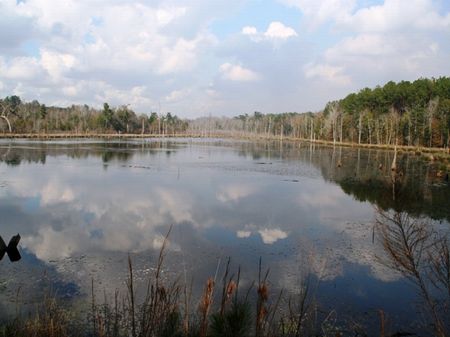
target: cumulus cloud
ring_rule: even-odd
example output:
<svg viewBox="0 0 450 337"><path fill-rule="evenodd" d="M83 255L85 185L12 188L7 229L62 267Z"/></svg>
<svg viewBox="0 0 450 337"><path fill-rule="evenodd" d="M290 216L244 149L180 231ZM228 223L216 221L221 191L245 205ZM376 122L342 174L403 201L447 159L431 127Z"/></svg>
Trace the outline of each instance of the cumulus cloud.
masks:
<svg viewBox="0 0 450 337"><path fill-rule="evenodd" d="M7 61L0 57L0 73L2 77L6 80L10 79L11 80L25 81L33 79L37 76L43 75L42 69L40 69L40 65L38 61L34 58L30 57L18 57L11 59Z"/></svg>
<svg viewBox="0 0 450 337"><path fill-rule="evenodd" d="M425 35L417 35L413 43L408 36L393 34L389 35L361 33L353 37L347 37L326 50L319 63L334 67L321 69L324 73L328 72L328 76L344 83L349 83L348 76L356 83L363 81L370 81L368 85L373 86L377 84L382 84L394 78L401 80L413 80L419 77L438 77L445 62L444 57L445 52L441 49L441 43ZM310 75L314 74L317 69L311 68L306 68Z"/></svg>
<svg viewBox="0 0 450 337"><path fill-rule="evenodd" d="M221 73L223 78L228 80L235 81L243 82L256 81L260 79L260 75L257 73L240 65L235 65L227 62L223 64L218 68Z"/></svg>
<svg viewBox="0 0 450 337"><path fill-rule="evenodd" d="M343 85L347 85L351 83L351 78L344 74L343 67L328 65L330 64L306 64L304 68L305 72L305 76L308 78L317 78L328 81L334 84Z"/></svg>
<svg viewBox="0 0 450 337"><path fill-rule="evenodd" d="M141 252L152 248L157 250L161 248L164 238L156 229L160 226L165 226L169 223L192 222L191 207L189 199L184 193L175 193L171 190L155 189L155 199L148 199L141 196L132 199L118 194L114 198L104 199L99 189L98 195L93 190L86 194L82 187L62 183L60 178L55 179L47 177L30 188L30 184L34 181L33 177L28 176L12 185L15 194L31 197L39 197L41 201L40 206L48 217L43 224L40 218L33 222L23 234L23 240L24 246L34 253L39 258L45 261L67 258L72 255L98 250L109 251L128 251ZM170 250L180 250L180 245L171 242ZM103 200L99 203L94 203L87 201L99 197ZM69 170L63 174L75 174Z"/></svg>
<svg viewBox="0 0 450 337"><path fill-rule="evenodd" d="M282 23L278 21L275 21L270 23L266 31L264 32L258 32L257 28L252 26L246 26L242 28L241 33L244 35L249 36L253 40L257 42L264 40L286 40L290 38L298 36L297 32L293 28L286 26Z"/></svg>
<svg viewBox="0 0 450 337"><path fill-rule="evenodd" d="M259 233L264 244L268 244L270 245L278 241L279 240L285 239L288 237L288 233L278 228L273 229L269 229L265 228L257 231Z"/></svg>
<svg viewBox="0 0 450 337"><path fill-rule="evenodd" d="M242 230L238 230L236 233L236 236L239 238L249 238L251 235L251 231Z"/></svg>
<svg viewBox="0 0 450 337"><path fill-rule="evenodd" d="M37 235L31 236L24 236L23 241L24 246L30 250L40 259L44 261L48 261L52 259L61 259L69 257L75 252L83 251L83 249L88 245L85 234L77 230L69 229L62 231L55 231L51 226L40 227Z"/></svg>
<svg viewBox="0 0 450 337"><path fill-rule="evenodd" d="M41 204L46 205L56 203L65 203L73 201L75 197L73 190L69 187L58 181L51 180L44 186L41 192Z"/></svg>
<svg viewBox="0 0 450 337"><path fill-rule="evenodd" d="M399 49L400 45L393 45L390 40L383 37L383 36L375 34L360 34L356 36L345 38L335 45L327 50L325 54L326 58L331 60L340 57L363 56L367 57L369 56L380 57L384 55L394 55Z"/></svg>
<svg viewBox="0 0 450 337"><path fill-rule="evenodd" d="M102 102L111 102L112 104L119 105L124 103L122 102L127 102L131 105L136 107L143 106L150 106L155 104L155 102L149 98L148 92L148 88L145 86L136 86L129 88L121 89L104 82L100 81L101 82L91 82L85 83L86 87L89 87L94 90L95 87L100 88L100 92L96 96L97 101Z"/></svg>
<svg viewBox="0 0 450 337"><path fill-rule="evenodd" d="M13 55L16 55L19 51L21 44L32 38L39 36L40 32L33 17L26 15L24 15L17 10L18 6L15 0L5 0L0 2L0 53L5 53Z"/></svg>
<svg viewBox="0 0 450 337"><path fill-rule="evenodd" d="M162 61L158 68L158 72L163 74L168 73L182 71L186 71L192 69L195 65L197 61L196 49L199 42L202 38L200 37L194 40L178 39L173 46L163 48L162 55Z"/></svg>
<svg viewBox="0 0 450 337"><path fill-rule="evenodd" d="M380 3L368 5L360 1L352 0L327 0L318 2L307 0L281 0L284 4L298 9L305 15L302 23L315 32L320 26L324 30L330 30L340 33L341 37L335 36L332 43L303 65L304 75L307 80L323 80L336 87L344 88L347 93L352 90L357 90L365 86L381 85L390 80L413 80L419 77L441 76L443 64L448 64L444 59L449 48L442 48L448 38L450 23L450 12L439 7L431 0L415 0L408 2L397 0L385 0ZM333 89L336 93L340 89Z"/></svg>
<svg viewBox="0 0 450 337"><path fill-rule="evenodd" d="M424 77L449 75L450 62L449 53L450 11L447 3L430 0L381 0L376 2L359 0L272 0L271 6L286 6L285 10L298 15L298 23L293 23L292 17L275 17L267 12L267 22L261 22L242 10L243 0L192 1L162 0L148 2L124 0L68 1L30 0L24 1L2 0L0 6L0 95L20 94L24 100L36 99L48 105L89 104L100 108L105 100L114 105L128 104L138 112L151 112L161 103L161 109L187 117L243 113L256 110L265 112L294 111L312 111L322 109L328 100L342 97L350 91L387 82ZM237 15L244 17L247 25L237 30L231 18ZM251 86L238 85L251 82Z"/></svg>
<svg viewBox="0 0 450 337"><path fill-rule="evenodd" d="M205 30L200 30L188 35L181 31L171 31L171 27L178 21L183 20L187 13L193 13L183 4L169 4L164 1L150 4L122 1L110 1L102 0L94 3L80 2L72 0L57 4L43 0L32 0L18 3L9 0L0 4L4 11L0 12L0 22L9 26L0 31L21 31L24 36L20 38L16 47L23 54L31 55L11 57L0 50L0 79L5 82L4 94L11 94L20 83L26 99L45 99L47 104L70 103L86 103L99 106L105 98L109 98L111 92L124 92L126 97L120 101L113 99L119 104L131 103L134 109L142 110L150 110L149 103L160 100L163 96L158 95L154 100L155 91L146 92L144 98L135 89L165 81L164 86L168 97L175 89L173 79L181 73L194 71L207 46L214 44L214 36ZM34 49L28 52L24 43L32 40ZM91 90L79 90L81 81L85 87L91 87ZM35 27L38 33L31 32L29 28L32 23ZM49 89L41 92L42 87ZM0 32L0 41L4 41Z"/></svg>
<svg viewBox="0 0 450 337"><path fill-rule="evenodd" d="M285 4L299 9L304 15L309 27L314 29L323 24L334 22L338 27L355 31L376 32L389 32L401 30L405 28L410 29L445 29L449 27L450 23L450 13L440 14L435 3L431 0L413 0L409 1L395 0L386 0L380 4L375 4L367 6L361 5L361 1L353 0L325 0L321 1L305 0L280 0Z"/></svg>
<svg viewBox="0 0 450 337"><path fill-rule="evenodd" d="M41 50L41 65L46 71L54 81L60 80L63 75L68 71L74 67L76 63L76 57L70 54L54 52L46 50Z"/></svg>
<svg viewBox="0 0 450 337"><path fill-rule="evenodd" d="M256 192L256 188L254 186L238 184L231 184L229 185L221 186L216 194L216 199L224 203L233 201L234 202L251 195Z"/></svg>
<svg viewBox="0 0 450 337"><path fill-rule="evenodd" d="M246 26L242 28L242 34L247 35L253 36L258 34L257 28L252 26Z"/></svg>
<svg viewBox="0 0 450 337"><path fill-rule="evenodd" d="M187 97L190 93L192 91L188 88L184 88L186 89L175 90L171 92L170 93L170 94L165 97L165 100L168 102L176 102L182 100Z"/></svg>
<svg viewBox="0 0 450 337"><path fill-rule="evenodd" d="M280 22L272 22L264 34L264 36L270 39L280 39L284 40L293 37L297 36L297 35L296 31L292 28L288 27L284 25Z"/></svg>
<svg viewBox="0 0 450 337"><path fill-rule="evenodd" d="M376 32L381 33L404 32L414 30L444 30L450 28L450 14L440 15L436 8L432 0L412 0L407 2L399 0L386 0L381 4L359 9L355 13L336 18L338 25L360 32Z"/></svg>
<svg viewBox="0 0 450 337"><path fill-rule="evenodd" d="M341 85L346 86L351 83L351 78L344 73L343 67L335 66L327 64L317 64L309 63L304 66L304 69L306 78L314 79L315 78L320 80L325 81L334 85Z"/></svg>
<svg viewBox="0 0 450 337"><path fill-rule="evenodd" d="M316 28L320 25L332 20L344 20L354 8L356 4L356 0L324 0L320 1L310 0L281 0L284 4L300 9L307 21L310 28Z"/></svg>

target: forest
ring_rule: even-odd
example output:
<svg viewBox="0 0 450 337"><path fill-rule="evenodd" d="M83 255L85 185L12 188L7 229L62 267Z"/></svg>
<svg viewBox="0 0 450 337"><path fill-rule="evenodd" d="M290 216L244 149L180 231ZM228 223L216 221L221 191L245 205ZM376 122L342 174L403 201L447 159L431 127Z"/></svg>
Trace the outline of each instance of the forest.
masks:
<svg viewBox="0 0 450 337"><path fill-rule="evenodd" d="M84 105L73 105L69 107L48 107L35 100L31 102L24 102L17 96L8 96L0 101L0 117L5 123L0 122L0 132L25 134L36 133L73 133L78 134L87 133L91 134L108 133L159 134L169 134L184 133L188 127L188 122L179 118L171 113L159 114L152 112L148 114L137 114L126 105L111 108L108 103L103 103L103 109L97 109Z"/></svg>
<svg viewBox="0 0 450 337"><path fill-rule="evenodd" d="M264 114L257 112L237 116L233 118L207 118L199 119L190 123L191 128L198 131L207 128L216 131L220 130L279 137L288 137L304 139L365 144L402 145L431 147L449 147L450 117L450 78L442 77L438 79L419 79L413 82L403 81L397 83L391 82L373 89L365 88L356 93L352 93L340 100L328 102L322 111L314 113L310 112L304 113L289 112L277 114Z"/></svg>
<svg viewBox="0 0 450 337"><path fill-rule="evenodd" d="M27 133L54 133L58 132L77 133L128 133L151 134L182 134L251 136L282 137L329 141L336 143L344 143L398 145L430 147L450 147L450 77L442 77L435 79L420 78L414 81L389 82L384 85L373 88L365 88L342 99L328 102L321 112L308 112L262 113L257 111L232 117L204 117L191 120L182 119L171 113L160 114L153 112L138 115L126 105L112 108L105 102L102 110L83 105L74 105L65 108L48 107L36 101L25 103L17 96L10 96L0 100L0 117L5 121L0 123L0 132Z"/></svg>

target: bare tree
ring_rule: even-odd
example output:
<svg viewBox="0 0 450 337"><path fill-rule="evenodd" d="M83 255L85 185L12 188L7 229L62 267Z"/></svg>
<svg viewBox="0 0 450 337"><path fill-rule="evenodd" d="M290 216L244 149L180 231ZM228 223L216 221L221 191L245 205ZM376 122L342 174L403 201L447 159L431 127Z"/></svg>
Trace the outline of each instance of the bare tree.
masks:
<svg viewBox="0 0 450 337"><path fill-rule="evenodd" d="M328 117L326 121L327 127L331 128L332 135L333 139L333 143L336 143L337 135L338 137L337 123L338 119L340 116L340 110L339 103L336 101L329 104L329 113Z"/></svg>
<svg viewBox="0 0 450 337"><path fill-rule="evenodd" d="M11 124L8 118L9 108L7 103L3 101L0 104L1 109L2 107L2 111L0 117L1 118L3 118L7 123L10 134L12 131Z"/></svg>
<svg viewBox="0 0 450 337"><path fill-rule="evenodd" d="M435 113L439 104L439 97L435 97L437 98L430 100L426 109L427 116L428 120L429 136L429 146L432 147L433 145L433 133L432 126Z"/></svg>

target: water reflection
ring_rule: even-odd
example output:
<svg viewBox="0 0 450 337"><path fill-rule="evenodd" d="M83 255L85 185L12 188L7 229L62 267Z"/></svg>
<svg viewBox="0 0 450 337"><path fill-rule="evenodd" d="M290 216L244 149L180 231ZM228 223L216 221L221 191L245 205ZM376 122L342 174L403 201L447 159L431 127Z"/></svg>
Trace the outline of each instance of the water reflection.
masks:
<svg viewBox="0 0 450 337"><path fill-rule="evenodd" d="M324 147L307 144L281 143L260 143L186 139L173 141L133 140L126 141L32 142L0 142L0 219L4 236L11 236L19 231L23 236L22 245L29 255L23 263L33 256L42 268L50 266L52 275L66 287L71 284L77 285L73 294L87 294L91 277L111 289L122 288L126 277L126 254L131 251L136 261L137 276L142 279L151 272L156 253L170 224L174 225L168 257L167 274L179 274L181 268L202 283L216 270L217 263L229 256L243 267L243 283L256 279L259 256L271 269L271 279L275 287L297 288L299 273L311 272L320 283L323 300L340 304L343 311L373 312L381 306L399 316L404 308L408 292L401 280L401 276L375 261L379 248L373 242L373 203L384 209L403 210L415 215L421 214L445 221L450 220L450 190L444 179L437 177L436 167L406 153L398 154L397 164L403 175L392 183L390 165L394 154L384 151ZM411 307L402 318L401 323L415 310ZM384 289L376 295L371 289ZM357 289L350 296L349 289Z"/></svg>
<svg viewBox="0 0 450 337"><path fill-rule="evenodd" d="M422 311L427 317L434 329L436 336L446 336L450 328L449 314L448 310L450 302L450 252L448 232L435 227L424 219L417 219L404 212L397 212L389 213L379 210L377 213L376 228L385 252L384 263L392 269L400 273L414 285L416 291L422 299Z"/></svg>

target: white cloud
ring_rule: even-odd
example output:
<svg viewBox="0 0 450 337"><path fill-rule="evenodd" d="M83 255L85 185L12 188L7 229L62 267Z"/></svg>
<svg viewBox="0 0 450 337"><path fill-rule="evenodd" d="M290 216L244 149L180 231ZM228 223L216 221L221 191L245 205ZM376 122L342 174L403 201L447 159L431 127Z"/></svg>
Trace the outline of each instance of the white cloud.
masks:
<svg viewBox="0 0 450 337"><path fill-rule="evenodd" d="M270 39L280 39L285 40L291 37L293 37L297 36L297 35L296 31L292 28L288 27L284 25L280 22L271 22L269 26L264 34L264 36Z"/></svg>
<svg viewBox="0 0 450 337"><path fill-rule="evenodd" d="M15 0L4 0L0 2L0 53L5 52L8 54L16 55L22 44L31 38L34 38L40 35L39 27L36 27L34 20L32 16L21 13L19 9L22 5L17 3Z"/></svg>
<svg viewBox="0 0 450 337"><path fill-rule="evenodd" d="M42 76L40 64L35 58L29 57L17 57L10 60L6 63L0 56L0 78L11 79L16 81L33 79L41 74Z"/></svg>
<svg viewBox="0 0 450 337"><path fill-rule="evenodd" d="M160 250L162 247L164 243L165 237L163 235L159 234L157 234L153 240L152 245L153 249L155 249Z"/></svg>
<svg viewBox="0 0 450 337"><path fill-rule="evenodd" d="M46 185L44 185L40 194L41 198L41 204L46 205L58 203L65 203L73 201L75 197L73 190L59 181L54 180L50 180Z"/></svg>
<svg viewBox="0 0 450 337"><path fill-rule="evenodd" d="M77 87L75 86L66 86L62 88L64 95L71 97L76 97L78 95L79 91Z"/></svg>
<svg viewBox="0 0 450 337"><path fill-rule="evenodd" d="M122 102L126 102L133 106L150 106L155 103L146 95L147 88L144 86L137 86L127 89L119 89L104 82L95 82L88 85L92 87L98 86L96 87L101 89L98 95L97 93L96 100L99 102L110 102L115 105L120 105L125 103Z"/></svg>
<svg viewBox="0 0 450 337"><path fill-rule="evenodd" d="M65 170L60 174L49 173L44 170L38 181L30 174L20 175L20 179L14 179L10 189L17 196L21 196L25 198L40 197L41 202L40 207L50 216L42 223L40 218L27 227L28 234L24 233L24 245L43 260L60 259L76 254L99 249L106 251L143 251L151 248L160 249L164 238L156 229L169 223L191 222L191 197L185 193L169 189L155 188L150 199L139 182L133 189L138 193L134 198L118 193L108 193L115 196L106 200L102 195L106 192L101 188L95 188L89 193L78 184L67 183L72 179L63 179L77 174L78 170L70 166L65 166ZM170 244L170 250L180 250L178 244ZM86 184L92 186L98 184L95 178ZM93 198L100 202L92 202ZM90 214L87 218L82 214ZM63 249L55 249L58 245ZM61 225L55 226L55 222Z"/></svg>
<svg viewBox="0 0 450 337"><path fill-rule="evenodd" d="M306 78L317 78L325 80L330 82L334 84L343 85L349 85L351 82L351 78L344 74L343 67L328 65L330 64L314 64L310 63L310 64L305 65L304 69Z"/></svg>
<svg viewBox="0 0 450 337"><path fill-rule="evenodd" d="M186 89L175 90L171 92L170 93L170 94L165 97L165 100L168 102L176 102L184 99L190 95L191 91L189 88L184 88Z"/></svg>
<svg viewBox="0 0 450 337"><path fill-rule="evenodd" d="M22 1L0 0L0 79L3 95L20 94L24 100L36 99L49 105L88 104L99 108L106 100L113 105L128 104L138 112L149 112L163 102L162 109L187 117L210 114L234 114L252 111L313 111L323 108L327 100L341 97L351 91L389 81L447 75L450 64L448 40L450 36L450 14L447 6L435 0L392 0L376 1L352 0L273 0L284 4L299 17L298 24L287 23L287 18L280 17L258 30L253 17L246 18L247 25L237 32L230 19L241 13L243 0L192 1L166 0L135 2L128 0L65 1L33 0ZM236 87L237 82L252 82L251 86Z"/></svg>
<svg viewBox="0 0 450 337"><path fill-rule="evenodd" d="M203 29L189 33L174 30L173 26L185 19L187 15L193 15L195 7L187 3L169 3L165 1L147 4L125 1L110 1L82 2L71 0L55 3L43 0L30 0L18 3L9 0L0 4L0 28L4 31L23 31L24 36L16 36L17 44L16 49L21 48L27 39L33 39L33 55L28 56L12 57L2 53L3 42L8 45L0 31L0 78L9 94L20 84L24 99L39 99L50 105L64 102L68 104L85 103L100 107L105 98L112 97L113 102L120 104L130 103L134 109L147 111L151 108L148 103L160 100L175 90L174 86L178 84L174 79L181 73L189 73L195 71L201 58L215 42L215 37L208 31ZM136 87L145 88L144 93L145 97L127 97ZM35 31L29 31L29 22L34 24ZM81 83L91 89L86 91L81 87ZM115 93L124 98L120 101L116 98ZM149 85L159 90L150 90ZM20 18L28 20L23 24ZM19 22L13 28L12 22ZM43 88L48 89L44 94Z"/></svg>
<svg viewBox="0 0 450 337"><path fill-rule="evenodd" d="M269 229L265 228L258 231L264 244L272 244L278 241L278 240L285 239L288 237L288 233L278 228L274 229Z"/></svg>
<svg viewBox="0 0 450 337"><path fill-rule="evenodd" d="M185 15L187 10L187 8L186 7L182 7L170 6L171 7L163 8L156 10L156 16L158 24L162 26L165 26L172 22L176 19Z"/></svg>
<svg viewBox="0 0 450 337"><path fill-rule="evenodd" d="M390 80L413 80L419 77L442 76L442 68L450 66L450 62L445 60L449 50L441 48L449 38L450 26L450 13L447 9L444 13L433 0L414 0L410 1L394 0L385 0L378 4L368 5L361 1L345 0L326 0L322 1L300 0L280 0L285 4L299 9L303 14L302 22L314 31L320 26L329 31L328 36L334 40L312 59L304 64L303 68L306 79L322 79L332 84L347 88L347 92L367 86L381 85ZM329 99L340 97L335 94L331 94Z"/></svg>
<svg viewBox="0 0 450 337"><path fill-rule="evenodd" d="M353 37L347 37L326 50L319 64L333 65L336 69L335 78L345 74L358 82L362 80L370 80L370 86L381 84L393 79L400 80L413 80L419 77L438 77L442 68L446 64L445 51L441 49L441 44L431 36L425 35L416 35L413 42L408 36L400 34L361 33Z"/></svg>
<svg viewBox="0 0 450 337"><path fill-rule="evenodd" d="M395 0L386 0L381 4L359 9L352 15L348 15L344 17L338 18L337 23L342 26L350 28L355 31L362 32L375 32L390 33L398 31L426 30L431 29L431 30L448 29L450 26L450 14L442 16L437 12L433 3L431 0L413 0L409 1Z"/></svg>
<svg viewBox="0 0 450 337"><path fill-rule="evenodd" d="M242 28L242 34L247 35L254 35L258 34L257 28L252 26L246 26Z"/></svg>
<svg viewBox="0 0 450 337"><path fill-rule="evenodd" d="M334 209L338 208L342 205L340 204L342 195L340 189L336 188L330 189L329 189L327 194L322 193L315 191L306 191L300 195L298 199L298 203L300 207L312 207L328 209Z"/></svg>
<svg viewBox="0 0 450 337"><path fill-rule="evenodd" d="M182 71L186 71L192 69L195 65L197 60L196 55L196 51L197 45L199 40L192 40L178 39L173 46L164 48L161 55L162 61L158 70L158 72L162 74L175 72Z"/></svg>
<svg viewBox="0 0 450 337"><path fill-rule="evenodd" d="M342 20L346 18L355 6L357 0L323 0L319 1L313 0L280 0L287 5L295 7L299 9L303 12L305 20L306 20L311 28L316 28L320 25L325 23L330 20Z"/></svg>
<svg viewBox="0 0 450 337"><path fill-rule="evenodd" d="M325 0L321 1L307 0L281 0L284 4L298 8L303 14L310 28L316 28L321 25L333 22L340 28L361 32L389 32L406 29L410 31L413 29L447 29L450 25L450 14L440 15L433 0L413 0L409 1L399 0L386 0L380 4L366 6L356 9L359 1L353 0Z"/></svg>
<svg viewBox="0 0 450 337"><path fill-rule="evenodd" d="M59 53L46 50L42 50L41 53L41 60L40 62L42 66L48 73L52 79L52 80L56 81L60 80L63 75L68 71L74 67L76 63L76 58L72 55L65 53Z"/></svg>
<svg viewBox="0 0 450 337"><path fill-rule="evenodd" d="M249 69L243 67L239 65L234 65L230 63L224 63L218 68L222 74L223 78L228 80L235 81L245 82L252 81L256 81L261 78L259 74Z"/></svg>
<svg viewBox="0 0 450 337"><path fill-rule="evenodd" d="M162 215L168 214L172 217L174 221L178 223L183 222L189 222L194 223L192 215L193 206L188 195L181 193L180 191L168 189L158 188L156 192L161 201L164 206L160 208L159 212L161 216Z"/></svg>
<svg viewBox="0 0 450 337"><path fill-rule="evenodd" d="M252 194L256 192L256 188L252 186L248 185L236 184L232 184L220 187L216 194L216 198L220 201L224 203L232 201L235 202Z"/></svg>
<svg viewBox="0 0 450 337"><path fill-rule="evenodd" d="M238 230L236 233L236 236L239 238L249 238L251 235L251 231L242 230Z"/></svg>
<svg viewBox="0 0 450 337"><path fill-rule="evenodd" d="M340 57L353 56L370 56L379 57L385 55L392 55L398 52L401 45L400 41L390 41L381 35L375 34L361 34L354 37L345 38L331 48L326 51L325 56L328 59L332 60ZM395 46L392 42L397 42Z"/></svg>
<svg viewBox="0 0 450 337"><path fill-rule="evenodd" d="M264 32L258 32L257 28L252 26L246 26L242 28L241 32L242 34L250 37L253 41L257 42L265 40L279 41L283 41L293 37L299 36L293 28L286 26L282 23L278 21L275 21L270 23L266 31Z"/></svg>
<svg viewBox="0 0 450 337"><path fill-rule="evenodd" d="M75 252L82 251L88 244L84 233L75 228L68 228L64 231L56 231L50 226L44 226L39 229L37 235L31 236L24 236L23 241L24 246L31 250L39 259L46 261L53 259L61 259L70 257Z"/></svg>

